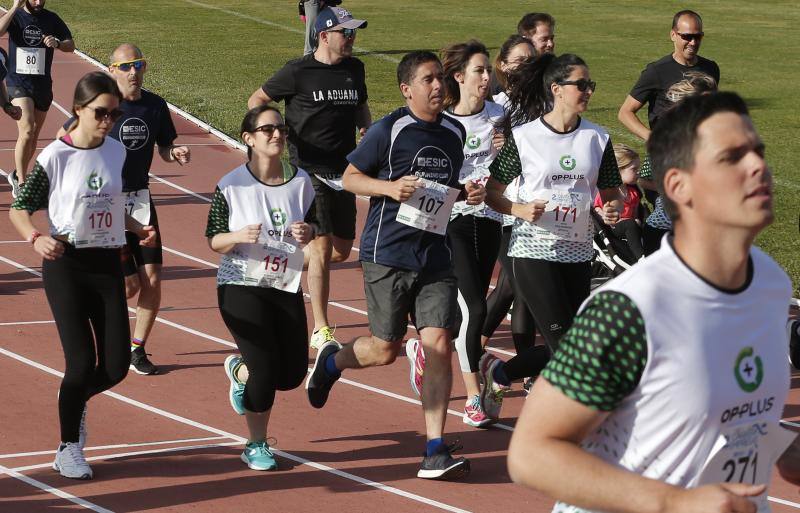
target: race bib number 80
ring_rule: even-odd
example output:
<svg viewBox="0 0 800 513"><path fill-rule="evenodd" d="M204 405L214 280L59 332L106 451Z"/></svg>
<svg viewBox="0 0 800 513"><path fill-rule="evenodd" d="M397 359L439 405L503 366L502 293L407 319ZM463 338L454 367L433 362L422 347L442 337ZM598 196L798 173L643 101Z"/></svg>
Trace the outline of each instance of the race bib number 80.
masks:
<svg viewBox="0 0 800 513"><path fill-rule="evenodd" d="M45 75L45 48L17 47L16 58L16 73L28 75Z"/></svg>

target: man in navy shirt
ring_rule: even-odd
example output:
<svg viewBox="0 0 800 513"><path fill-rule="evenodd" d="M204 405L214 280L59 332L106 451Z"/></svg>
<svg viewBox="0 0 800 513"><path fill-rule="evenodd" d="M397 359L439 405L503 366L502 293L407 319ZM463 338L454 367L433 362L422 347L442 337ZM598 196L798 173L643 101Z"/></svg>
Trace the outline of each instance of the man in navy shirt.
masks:
<svg viewBox="0 0 800 513"><path fill-rule="evenodd" d="M138 293L137 318L131 343L132 358L131 369L140 374L150 375L159 373L157 367L148 359L144 345L152 329L160 306L161 290L162 246L156 211L149 190L149 173L156 145L160 157L165 162L177 162L180 166L190 161L189 147L173 145L177 135L166 101L159 96L142 88L147 63L139 47L126 43L117 47L110 56L109 72L115 79L124 98L119 107L124 113L115 124L109 135L123 143L127 149L127 155L123 170L123 190L126 195L126 208L142 224L155 226L158 234L157 245L152 248L141 246L135 234L126 231L127 244L123 251L123 262L127 297L131 298ZM74 120L69 120L63 128L68 129Z"/></svg>
<svg viewBox="0 0 800 513"><path fill-rule="evenodd" d="M454 479L469 473L469 460L451 457L452 446L445 445L442 439L452 381L451 356L452 333L457 330L457 292L450 251L444 232L453 203L460 194L470 204L480 204L486 195L482 184L469 183L460 192L459 171L463 162L463 146L466 135L462 124L442 115L444 89L442 65L433 53L420 51L407 54L398 65L398 81L407 105L383 118L372 127L355 150L348 155L349 165L344 173L343 184L346 190L370 197L370 208L359 248L369 314L370 333L343 346L334 340L321 347L306 386L311 405L320 409L327 400L329 391L343 369L354 369L391 364L400 350L410 316L420 334L422 347L415 341L413 347L412 380L421 391L427 438L426 451L418 477L430 479Z"/></svg>
<svg viewBox="0 0 800 513"><path fill-rule="evenodd" d="M12 103L22 109L21 117L18 121L18 137L15 149L15 162L16 170L9 174L8 179L12 187L12 195L15 197L26 176L27 168L36 148L39 134L44 123L53 98L51 69L55 48L67 53L73 52L75 48L71 33L66 25L57 14L45 9L45 0L15 0L10 8L0 19L0 36L9 33L9 55L7 84Z"/></svg>

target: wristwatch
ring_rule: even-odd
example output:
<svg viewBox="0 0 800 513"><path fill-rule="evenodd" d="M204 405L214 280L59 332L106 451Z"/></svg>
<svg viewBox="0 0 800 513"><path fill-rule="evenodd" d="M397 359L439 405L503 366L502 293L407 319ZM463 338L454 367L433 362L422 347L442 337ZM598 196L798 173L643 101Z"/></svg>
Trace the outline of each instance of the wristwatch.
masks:
<svg viewBox="0 0 800 513"><path fill-rule="evenodd" d="M33 245L38 238L42 235L39 231L35 230L33 230L31 234L29 236L27 240L27 241Z"/></svg>

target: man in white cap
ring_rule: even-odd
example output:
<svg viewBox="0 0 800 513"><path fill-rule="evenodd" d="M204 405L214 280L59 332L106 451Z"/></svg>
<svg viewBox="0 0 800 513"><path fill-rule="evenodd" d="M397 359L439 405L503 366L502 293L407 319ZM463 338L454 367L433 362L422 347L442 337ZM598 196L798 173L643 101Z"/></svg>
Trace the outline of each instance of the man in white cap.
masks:
<svg viewBox="0 0 800 513"><path fill-rule="evenodd" d="M289 62L252 94L248 102L248 108L274 101L285 101L286 122L290 129L288 138L291 161L311 174L316 193L315 203L320 229L318 237L307 246L308 282L314 319L314 330L310 344L317 348L327 342L335 340L326 314L329 295L329 271L331 262L340 262L348 259L355 236L355 195L341 188L342 175L348 164L347 156L356 146L356 132L364 133L371 123L363 63L352 55L356 31L367 26L367 21L354 19L348 10L337 7L326 7L317 15L316 26L318 46L314 53Z"/></svg>

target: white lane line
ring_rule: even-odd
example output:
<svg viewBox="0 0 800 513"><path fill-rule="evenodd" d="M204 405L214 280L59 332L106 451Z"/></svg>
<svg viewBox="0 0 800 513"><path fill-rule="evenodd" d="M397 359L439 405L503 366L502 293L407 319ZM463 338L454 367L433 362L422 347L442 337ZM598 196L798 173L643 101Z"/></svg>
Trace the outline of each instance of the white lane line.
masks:
<svg viewBox="0 0 800 513"><path fill-rule="evenodd" d="M469 513L468 511L378 482L372 481L353 474L282 451L275 449L274 453L282 457L303 465L307 465L313 468L390 493L428 505L456 513ZM111 391L105 391L103 394L144 410L196 428L204 431L235 440L240 443L246 443L246 438L225 431L169 412ZM20 362L57 377L63 377L63 373L27 358L23 356L0 347L0 353Z"/></svg>
<svg viewBox="0 0 800 513"><path fill-rule="evenodd" d="M238 440L232 442L228 442L213 444L206 444L148 450L119 453L90 457L84 458L88 461L102 461L123 458L133 456L152 455L176 452L182 452L194 450L242 445ZM52 467L52 463L37 464L12 468L11 471L21 472Z"/></svg>
<svg viewBox="0 0 800 513"><path fill-rule="evenodd" d="M0 244L13 244L22 243L26 243L29 241L21 240L9 240L5 241L0 241Z"/></svg>
<svg viewBox="0 0 800 513"><path fill-rule="evenodd" d="M174 188L186 194L201 200L208 203L211 203L211 199L205 196L201 195L167 180L157 176L149 172L150 177L159 182Z"/></svg>
<svg viewBox="0 0 800 513"><path fill-rule="evenodd" d="M137 447L142 447L183 443L191 443L205 441L223 440L228 438L220 436L163 441L134 443L87 447L83 451L92 451L116 449L121 449ZM0 455L0 459L11 459L25 457L48 455L53 455L58 451L54 450L41 451L17 453ZM16 471L21 469L12 469Z"/></svg>
<svg viewBox="0 0 800 513"><path fill-rule="evenodd" d="M46 324L54 324L56 320L42 320L38 321L28 321L6 322L0 322L0 327L9 326L31 325ZM136 316L129 316L129 319L136 319Z"/></svg>
<svg viewBox="0 0 800 513"><path fill-rule="evenodd" d="M157 316L156 321L180 330L234 349L238 349L235 343L214 336L178 323L172 322ZM347 379L341 378L341 382L392 398L399 399L412 404L421 405L421 402L415 399L399 395L392 392L374 387ZM0 256L0 260L8 264L40 276L41 274L19 263L4 257ZM465 413L448 409L448 413L463 419ZM513 431L513 427L501 424L495 424L499 429L503 429L509 431ZM339 307L351 309L354 311L363 312L366 316L366 312L344 305ZM128 311L135 312L135 309L129 307Z"/></svg>
<svg viewBox="0 0 800 513"><path fill-rule="evenodd" d="M280 29L297 34L305 35L305 31L260 18L259 18L216 6L203 3L193 0L183 0L187 3L208 9L216 10L236 17L264 25ZM380 53L372 53L367 49L355 46L352 48L358 52L369 53L369 55L395 64L400 62L399 59Z"/></svg>
<svg viewBox="0 0 800 513"><path fill-rule="evenodd" d="M83 499L34 479L12 470L4 466L0 465L0 475L7 475L11 477L43 491L61 498L87 509L100 513L114 513L114 512Z"/></svg>

